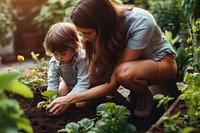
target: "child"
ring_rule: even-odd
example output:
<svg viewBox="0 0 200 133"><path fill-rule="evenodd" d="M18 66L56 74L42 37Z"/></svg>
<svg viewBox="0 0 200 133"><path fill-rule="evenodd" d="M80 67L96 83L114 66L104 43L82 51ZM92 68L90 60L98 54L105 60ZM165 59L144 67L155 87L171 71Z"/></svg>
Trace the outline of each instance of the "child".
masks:
<svg viewBox="0 0 200 133"><path fill-rule="evenodd" d="M81 49L81 44L78 37L78 34L75 27L72 23L66 23L62 22L64 23L57 23L51 26L51 27L47 33L47 34L44 41L44 46L45 50L48 55L52 55L52 57L49 63L48 76L48 86L47 90L57 90L58 94L58 96L63 96L67 95L74 94L87 90L90 86L91 85L89 79L88 73L85 62L85 53L84 49ZM78 102L80 103L76 103L76 108L80 108L84 107L86 103L84 102ZM41 102L37 104L39 105L43 102ZM60 80L61 77L61 82Z"/></svg>

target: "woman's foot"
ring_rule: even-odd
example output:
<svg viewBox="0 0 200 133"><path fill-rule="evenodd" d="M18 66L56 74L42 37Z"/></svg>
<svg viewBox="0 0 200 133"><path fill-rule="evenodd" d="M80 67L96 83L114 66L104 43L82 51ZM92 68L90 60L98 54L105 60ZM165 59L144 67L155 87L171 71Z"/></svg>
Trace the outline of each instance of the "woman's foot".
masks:
<svg viewBox="0 0 200 133"><path fill-rule="evenodd" d="M137 99L137 101L136 106L134 111L134 115L138 117L145 117L150 115L152 111L153 105L153 100L150 100L147 102L144 96L138 94Z"/></svg>

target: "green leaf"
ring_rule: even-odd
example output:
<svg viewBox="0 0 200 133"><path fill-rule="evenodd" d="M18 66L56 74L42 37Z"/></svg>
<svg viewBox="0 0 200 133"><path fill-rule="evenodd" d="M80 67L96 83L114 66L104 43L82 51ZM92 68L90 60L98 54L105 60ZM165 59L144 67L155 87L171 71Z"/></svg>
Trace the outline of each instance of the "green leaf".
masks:
<svg viewBox="0 0 200 133"><path fill-rule="evenodd" d="M65 128L65 129L58 130L58 133L64 132L71 133L82 133L84 128L85 127L78 125L80 124L73 122L71 122L67 124Z"/></svg>
<svg viewBox="0 0 200 133"><path fill-rule="evenodd" d="M47 14L45 13L49 11L49 7L44 5L41 9L40 14L41 16ZM38 15L38 17L39 17L39 16Z"/></svg>
<svg viewBox="0 0 200 133"><path fill-rule="evenodd" d="M20 131L17 131L22 129L23 130L27 132L25 133L33 133L31 125L29 121L29 120L22 116L23 114L23 110L21 110L19 105L17 101L15 100L8 99L5 95L1 95L0 93L0 119L0 127L2 132L5 133L17 133Z"/></svg>
<svg viewBox="0 0 200 133"><path fill-rule="evenodd" d="M21 76L21 73L11 72L13 73L0 73L0 89L1 89L5 90L6 88L10 83L11 82L15 79Z"/></svg>
<svg viewBox="0 0 200 133"><path fill-rule="evenodd" d="M163 94L162 94L157 94L152 97L156 100L160 100L165 97L164 96Z"/></svg>
<svg viewBox="0 0 200 133"><path fill-rule="evenodd" d="M175 84L177 85L177 86L180 91L182 92L188 88L188 86L189 85L179 82Z"/></svg>
<svg viewBox="0 0 200 133"><path fill-rule="evenodd" d="M130 124L128 124L127 129L126 128L127 133L136 133L137 131L136 127L134 125Z"/></svg>
<svg viewBox="0 0 200 133"><path fill-rule="evenodd" d="M23 129L22 130L27 132L28 133L33 133L33 130L31 126L30 121L26 118L21 117L17 119L16 118L17 125L19 129Z"/></svg>
<svg viewBox="0 0 200 133"><path fill-rule="evenodd" d="M91 120L87 118L84 118L80 121L78 121L79 124L84 127L87 131L93 127L94 125L94 121Z"/></svg>
<svg viewBox="0 0 200 133"><path fill-rule="evenodd" d="M26 98L33 98L34 94L33 96L33 93L30 88L29 88L25 85L17 80L13 80L6 88L7 91L11 91L12 92L20 95Z"/></svg>
<svg viewBox="0 0 200 133"><path fill-rule="evenodd" d="M196 129L193 127L185 127L182 131L181 133L188 133L195 132Z"/></svg>
<svg viewBox="0 0 200 133"><path fill-rule="evenodd" d="M51 99L53 96L57 95L57 91L53 90L47 90L41 93L43 96L49 98L47 99Z"/></svg>

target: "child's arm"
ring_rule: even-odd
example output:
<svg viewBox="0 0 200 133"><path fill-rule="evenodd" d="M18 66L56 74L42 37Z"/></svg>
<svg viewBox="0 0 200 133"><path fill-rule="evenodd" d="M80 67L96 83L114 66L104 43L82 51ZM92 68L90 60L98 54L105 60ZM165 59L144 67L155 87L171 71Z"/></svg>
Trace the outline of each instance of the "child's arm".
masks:
<svg viewBox="0 0 200 133"><path fill-rule="evenodd" d="M47 86L48 84L47 90L56 90L57 92L59 85L59 79L60 77L56 70L56 62L54 57L52 57L52 59L50 61L48 70L48 74L47 81L48 79L47 83L48 81Z"/></svg>
<svg viewBox="0 0 200 133"><path fill-rule="evenodd" d="M82 50L77 60L76 61L75 66L77 70L77 82L75 86L74 86L69 94L75 94L86 90L90 87L91 83L89 77L88 71L86 67L85 61L85 57L84 54L85 54Z"/></svg>

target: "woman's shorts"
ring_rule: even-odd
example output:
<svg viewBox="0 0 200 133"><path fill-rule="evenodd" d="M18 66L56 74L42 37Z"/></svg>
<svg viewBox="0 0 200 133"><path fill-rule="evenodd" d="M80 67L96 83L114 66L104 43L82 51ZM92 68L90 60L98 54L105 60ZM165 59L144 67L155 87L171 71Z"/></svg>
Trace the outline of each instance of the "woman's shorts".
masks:
<svg viewBox="0 0 200 133"><path fill-rule="evenodd" d="M172 54L166 54L168 55L164 56L161 60L157 61L156 62L158 66L159 70L157 71L159 71L156 79L156 82L160 82L168 80L170 80L176 77L177 71L177 65L175 60Z"/></svg>

